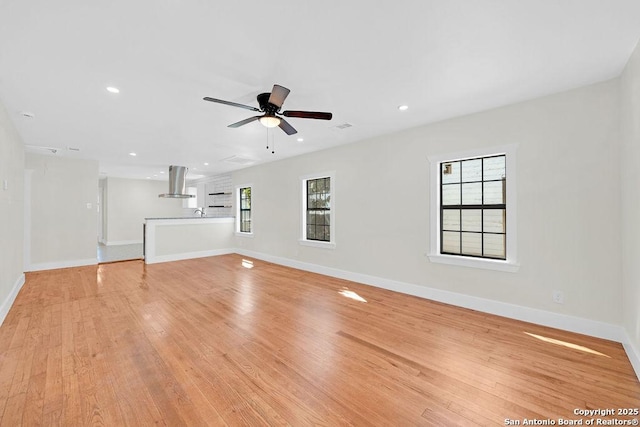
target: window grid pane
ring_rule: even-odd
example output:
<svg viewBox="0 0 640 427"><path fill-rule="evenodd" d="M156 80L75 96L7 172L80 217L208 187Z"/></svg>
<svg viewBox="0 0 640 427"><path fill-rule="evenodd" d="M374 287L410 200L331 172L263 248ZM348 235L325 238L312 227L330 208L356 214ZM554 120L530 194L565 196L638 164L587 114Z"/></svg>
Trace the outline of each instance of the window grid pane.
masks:
<svg viewBox="0 0 640 427"><path fill-rule="evenodd" d="M498 155L461 160L455 160L441 163L440 212L441 253L446 254L506 260L506 155Z"/></svg>
<svg viewBox="0 0 640 427"><path fill-rule="evenodd" d="M461 237L461 233L457 232L443 232L442 249L443 253L450 253L459 254L460 252Z"/></svg>
<svg viewBox="0 0 640 427"><path fill-rule="evenodd" d="M483 199L483 188L481 182L476 182L474 183L468 183L462 184L461 192L462 202L463 205L474 205L481 204Z"/></svg>
<svg viewBox="0 0 640 427"><path fill-rule="evenodd" d="M483 231L482 224L482 210L478 209L466 209L462 211L462 231L481 232Z"/></svg>
<svg viewBox="0 0 640 427"><path fill-rule="evenodd" d="M466 160L462 162L462 182L478 182L482 180L482 159L473 159L471 160Z"/></svg>
<svg viewBox="0 0 640 427"><path fill-rule="evenodd" d="M306 240L330 241L330 222L331 208L330 177L320 178L307 181L306 205L307 203L306 222Z"/></svg>
<svg viewBox="0 0 640 427"><path fill-rule="evenodd" d="M461 254L465 255L482 256L483 251L482 244L482 233L475 233L463 232L461 238L462 236L462 241Z"/></svg>
<svg viewBox="0 0 640 427"><path fill-rule="evenodd" d="M442 172L441 170L442 182L444 184L457 183L461 183L461 173L460 164L459 160L454 162L448 162L442 164Z"/></svg>
<svg viewBox="0 0 640 427"><path fill-rule="evenodd" d="M443 184L442 189L442 205L460 205L461 195L461 188L460 184Z"/></svg>
<svg viewBox="0 0 640 427"><path fill-rule="evenodd" d="M461 224L461 211L456 209L448 209L443 211L442 222L442 229L446 231L459 231Z"/></svg>

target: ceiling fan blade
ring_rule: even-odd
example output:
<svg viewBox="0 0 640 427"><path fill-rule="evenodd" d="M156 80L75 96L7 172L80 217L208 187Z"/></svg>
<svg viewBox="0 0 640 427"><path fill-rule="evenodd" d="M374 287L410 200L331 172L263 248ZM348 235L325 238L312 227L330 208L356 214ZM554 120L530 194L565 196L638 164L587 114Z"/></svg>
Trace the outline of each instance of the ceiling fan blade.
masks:
<svg viewBox="0 0 640 427"><path fill-rule="evenodd" d="M332 113L326 112L301 111L285 111L280 114L286 117L306 118L311 119L332 120Z"/></svg>
<svg viewBox="0 0 640 427"><path fill-rule="evenodd" d="M254 116L232 124L228 125L229 128L236 128L244 125L259 119L259 118L263 116Z"/></svg>
<svg viewBox="0 0 640 427"><path fill-rule="evenodd" d="M287 135L291 135L297 133L297 130L291 126L288 122L283 119L280 119L280 123L279 126Z"/></svg>
<svg viewBox="0 0 640 427"><path fill-rule="evenodd" d="M258 112L260 111L258 108L242 104L232 102L218 99L209 97L204 97L203 100L218 103L236 107L243 108L249 110Z"/></svg>
<svg viewBox="0 0 640 427"><path fill-rule="evenodd" d="M282 86L275 84L270 95L268 102L280 108L286 98L290 92L290 90Z"/></svg>

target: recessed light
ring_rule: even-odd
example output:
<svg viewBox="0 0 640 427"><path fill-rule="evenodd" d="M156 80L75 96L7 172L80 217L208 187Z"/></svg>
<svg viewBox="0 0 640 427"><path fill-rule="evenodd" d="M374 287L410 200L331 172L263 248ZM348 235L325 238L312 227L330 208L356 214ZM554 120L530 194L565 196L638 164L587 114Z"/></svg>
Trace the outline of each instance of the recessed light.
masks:
<svg viewBox="0 0 640 427"><path fill-rule="evenodd" d="M398 110L402 111L406 111L409 108L408 105L400 105L399 107L398 105Z"/></svg>
<svg viewBox="0 0 640 427"><path fill-rule="evenodd" d="M112 86L109 86L105 88L108 92L116 94L120 92L121 91L117 88Z"/></svg>
<svg viewBox="0 0 640 427"><path fill-rule="evenodd" d="M209 164L210 163L206 162L205 161L204 166L208 166Z"/></svg>
<svg viewBox="0 0 640 427"><path fill-rule="evenodd" d="M166 173L163 171L158 172L161 174L162 174Z"/></svg>
<svg viewBox="0 0 640 427"><path fill-rule="evenodd" d="M297 138L298 143L299 142L303 142L305 140L302 138Z"/></svg>
<svg viewBox="0 0 640 427"><path fill-rule="evenodd" d="M134 152L130 152L129 154L130 156L134 156L134 158L137 154Z"/></svg>
<svg viewBox="0 0 640 427"><path fill-rule="evenodd" d="M149 176L147 176L146 179L151 179L151 177Z"/></svg>

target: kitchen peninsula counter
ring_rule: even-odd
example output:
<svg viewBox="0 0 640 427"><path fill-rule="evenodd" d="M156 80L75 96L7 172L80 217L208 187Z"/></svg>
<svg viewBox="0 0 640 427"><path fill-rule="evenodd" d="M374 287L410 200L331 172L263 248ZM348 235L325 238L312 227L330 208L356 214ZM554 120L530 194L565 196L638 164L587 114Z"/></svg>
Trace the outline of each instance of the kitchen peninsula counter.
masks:
<svg viewBox="0 0 640 427"><path fill-rule="evenodd" d="M144 231L144 255L145 263L149 264L225 254L233 252L234 217L171 217L169 218L145 218Z"/></svg>

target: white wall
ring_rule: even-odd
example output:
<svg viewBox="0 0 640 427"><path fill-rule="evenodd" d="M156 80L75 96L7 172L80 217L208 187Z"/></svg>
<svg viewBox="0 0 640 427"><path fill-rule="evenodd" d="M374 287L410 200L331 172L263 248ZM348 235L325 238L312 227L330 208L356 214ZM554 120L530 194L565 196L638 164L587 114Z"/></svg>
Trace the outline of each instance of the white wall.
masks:
<svg viewBox="0 0 640 427"><path fill-rule="evenodd" d="M24 282L23 265L23 222L24 202L23 198L24 166L24 146L3 105L0 102L0 325L4 319L17 293ZM7 190L3 189L5 179L7 183Z"/></svg>
<svg viewBox="0 0 640 427"><path fill-rule="evenodd" d="M628 63L620 79L621 107L621 186L622 190L621 197L622 256L623 272L622 280L623 286L623 305L624 325L640 362L640 226L639 222L640 218L640 44L635 50ZM635 369L640 373L640 365Z"/></svg>
<svg viewBox="0 0 640 427"><path fill-rule="evenodd" d="M143 227L145 217L180 217L185 215L182 206L183 199L171 199L159 198L157 195L168 192L168 183L164 181L128 179L108 177L105 184L106 190L105 244L109 245L142 242L143 238Z"/></svg>
<svg viewBox="0 0 640 427"><path fill-rule="evenodd" d="M147 220L146 225L145 256L145 263L149 264L186 259L220 255L234 252L233 241L233 235L234 223L233 218L228 217L224 218L218 217L216 218L192 218L165 220Z"/></svg>
<svg viewBox="0 0 640 427"><path fill-rule="evenodd" d="M615 80L502 108L450 120L315 153L237 171L233 175L234 183L253 182L253 239L236 237L236 245L247 251L465 295L615 324L621 324L621 279L619 209L620 204L618 132L618 81ZM518 253L521 266L517 274L430 263L425 255L428 251L429 197L429 171L428 156L517 143ZM300 175L335 170L335 250L300 246ZM562 306L551 301L552 290L562 290L566 296Z"/></svg>
<svg viewBox="0 0 640 427"><path fill-rule="evenodd" d="M25 224L30 230L30 241L26 243L30 249L30 263L29 270L39 270L72 266L97 264L97 217L98 161L82 160L46 155L27 153L25 157L25 169L31 170L30 191L30 224Z"/></svg>

